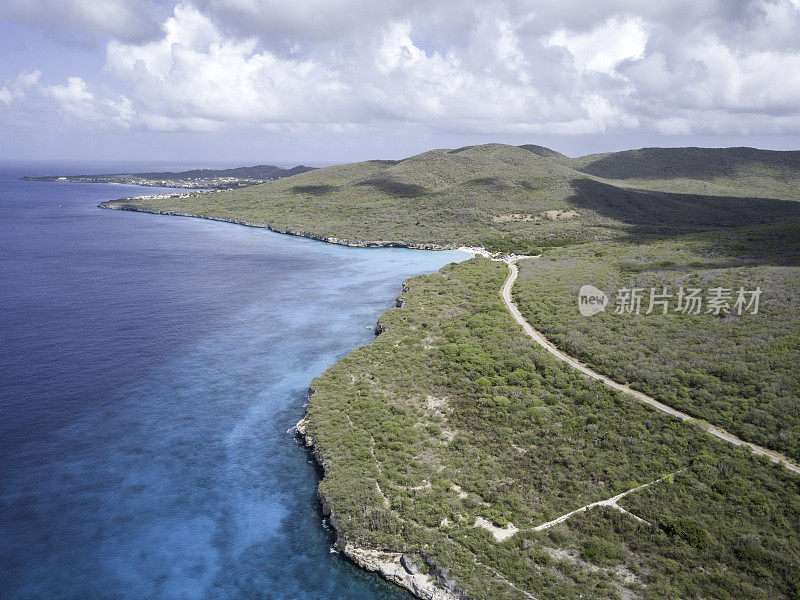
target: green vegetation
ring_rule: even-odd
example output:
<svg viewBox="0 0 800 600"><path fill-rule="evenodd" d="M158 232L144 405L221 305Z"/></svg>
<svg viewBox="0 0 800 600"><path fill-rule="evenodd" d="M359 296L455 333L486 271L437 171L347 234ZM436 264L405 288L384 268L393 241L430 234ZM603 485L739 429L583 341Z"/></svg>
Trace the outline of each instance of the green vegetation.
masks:
<svg viewBox="0 0 800 600"><path fill-rule="evenodd" d="M737 457L705 455L696 458L689 469L675 476L674 484L653 486L621 500L623 506L657 527L641 525L609 509L596 509L569 520L562 527L545 532L531 541L563 549L589 563L602 568L624 563L641 596L655 600L666 598L698 598L747 599L798 598L800 580L797 561L800 551L797 535L800 507L800 479L781 474L780 469Z"/></svg>
<svg viewBox="0 0 800 600"><path fill-rule="evenodd" d="M341 539L370 547L417 554L438 568L445 567L463 590L479 598L522 598L506 581L541 598L612 598L632 594L647 597L722 597L713 574L724 573L724 589L765 591L775 598L790 597L800 571L800 501L797 478L770 464L579 375L541 349L519 329L497 294L508 272L505 264L476 259L410 281L402 309L389 311L380 318L385 330L371 345L356 350L315 380L308 414L309 430L327 472L319 488L334 509ZM676 471L676 477L624 497L625 507L653 525L644 525L615 511L594 511L546 531L534 532L533 527L586 504L604 499ZM501 527L511 522L521 530L502 544L473 523L480 516ZM708 582L696 573L671 567L685 555L708 571ZM759 548L735 549L758 531ZM738 480L725 490L719 472ZM705 595L686 592L696 585ZM578 526L594 528L588 537Z"/></svg>
<svg viewBox="0 0 800 600"><path fill-rule="evenodd" d="M752 148L645 148L638 150L592 155L571 159L564 157L564 161L577 170L612 181L618 185L672 192L720 196L797 199L800 195L800 152L763 151Z"/></svg>
<svg viewBox="0 0 800 600"><path fill-rule="evenodd" d="M522 261L520 277L513 290L517 304L530 323L566 352L619 382L628 384L676 408L729 430L741 438L782 452L796 459L800 458L800 368L800 313L796 302L800 296L800 224L738 230L724 236L708 234L634 244L598 243L551 251L543 261ZM659 307L649 315L616 314L614 306L590 318L581 317L577 309L577 292L582 284L591 284L611 295L620 288L644 288L643 314L649 306L649 288L677 293L679 287L707 289L718 287L762 291L758 314L682 314L674 312L675 300L666 316Z"/></svg>
<svg viewBox="0 0 800 600"><path fill-rule="evenodd" d="M410 281L402 308L383 314L381 336L334 365L313 382L307 428L326 471L319 490L334 511L340 542L409 554L438 581L452 580L472 598L647 599L800 599L800 477L709 435L695 424L681 422L578 374L527 337L506 309L498 293L508 273L504 264L477 258ZM748 149L654 149L570 158L543 147L491 145L428 152L399 161L374 161L330 167L235 191L104 203L111 207L223 218L353 242L387 241L448 246L481 245L493 251L544 256L523 262L513 295L524 315L559 347L611 377L746 439L800 459L800 324L795 305L800 288L800 153ZM613 309L586 319L578 315L576 294L582 284L592 284L611 294L622 287L762 289L759 315L615 315ZM534 529L567 513L662 478L608 506L579 513L550 528ZM516 532L502 543L475 522L479 518Z"/></svg>
<svg viewBox="0 0 800 600"><path fill-rule="evenodd" d="M631 189L635 182L607 180L602 177L625 175L612 170L595 168L617 155L572 160L542 147L493 144L450 150L435 150L398 161L371 161L330 167L239 190L180 199L141 200L106 203L148 210L184 212L273 225L278 228L349 240L393 240L416 244L481 245L515 248L559 246L578 242L704 231L800 218L800 192L797 188L796 158L790 153L773 153L744 149L749 170L762 174L734 193L718 187L705 192L692 189ZM775 154L795 165L795 171L782 171L781 177L768 177L774 170ZM685 163L684 149L666 151L677 165ZM648 163L661 169L667 158ZM653 187L648 179L642 188ZM686 170L673 169L686 177Z"/></svg>

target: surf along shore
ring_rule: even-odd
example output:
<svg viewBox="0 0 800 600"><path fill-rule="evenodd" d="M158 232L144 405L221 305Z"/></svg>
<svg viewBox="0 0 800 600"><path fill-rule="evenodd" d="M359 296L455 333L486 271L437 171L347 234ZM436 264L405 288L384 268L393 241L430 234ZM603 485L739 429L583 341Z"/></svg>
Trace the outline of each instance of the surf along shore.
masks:
<svg viewBox="0 0 800 600"><path fill-rule="evenodd" d="M318 489L317 494L321 514L336 533L335 547L348 559L361 568L376 573L388 581L405 589L422 600L457 600L462 597L445 572L435 572L436 578L420 571L419 566L413 563L411 559L399 553L385 552L343 541L338 534L338 524L331 504ZM347 240L331 236L325 236L310 232L275 227L268 223L249 221L205 214L146 208L129 203L130 198L100 202L99 208L161 215L203 219L265 229L276 233L306 238L326 243L358 248L371 248L390 247L437 251L442 250L456 250L493 259L495 255L480 247L462 247L454 245L418 244L392 240L362 241ZM325 467L322 458L316 451L312 437L307 432L307 422L305 414L294 428L294 432L325 475ZM308 391L309 400L314 391L310 387ZM376 335L379 330L376 326Z"/></svg>
<svg viewBox="0 0 800 600"><path fill-rule="evenodd" d="M386 551L358 545L339 536L335 508L327 498L318 489L318 498L322 514L337 533L335 546L341 553L362 568L377 573L387 580L408 590L416 596L425 600L450 600L464 597L443 565L438 565L433 561L428 562L423 554L424 565L418 564L419 558L411 557L400 552ZM267 229L274 232L297 236L350 247L390 247L435 250L458 250L496 260L505 258L476 247L471 248L430 244L411 244L400 241L354 241L307 232L273 227L267 223L253 222L201 214L144 208L128 204L122 200L101 203L102 208L207 219ZM326 470L323 458L317 452L313 439L308 432L308 422L304 416L298 423L295 429L297 435L320 466L324 475ZM504 581L518 592L527 597L534 597L508 582ZM505 259L511 266L518 257L511 256ZM309 388L309 400L315 390ZM399 299L396 306L401 307L402 303ZM375 333L380 333L378 325Z"/></svg>

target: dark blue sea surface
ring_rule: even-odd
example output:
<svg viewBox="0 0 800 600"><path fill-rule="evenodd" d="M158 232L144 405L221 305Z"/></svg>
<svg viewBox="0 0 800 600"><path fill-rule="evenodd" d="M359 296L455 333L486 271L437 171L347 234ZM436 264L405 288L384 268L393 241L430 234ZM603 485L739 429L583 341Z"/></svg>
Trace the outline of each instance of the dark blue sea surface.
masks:
<svg viewBox="0 0 800 600"><path fill-rule="evenodd" d="M224 223L97 209L99 201L160 190L130 186L16 181L20 175L56 172L41 165L0 165L0 598L9 599L396 599L406 594L331 553L331 534L323 528L314 496L319 474L288 431L302 415L308 383L334 361L373 338L372 327L381 312L391 307L404 279L468 257L463 253L346 248ZM87 165L59 166L60 171L81 173Z"/></svg>

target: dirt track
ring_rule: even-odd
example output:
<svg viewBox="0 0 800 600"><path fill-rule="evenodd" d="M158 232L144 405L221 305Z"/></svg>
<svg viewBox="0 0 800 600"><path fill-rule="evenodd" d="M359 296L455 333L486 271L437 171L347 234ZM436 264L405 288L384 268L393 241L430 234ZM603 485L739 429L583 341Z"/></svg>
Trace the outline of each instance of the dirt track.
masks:
<svg viewBox="0 0 800 600"><path fill-rule="evenodd" d="M638 400L674 417L686 421L695 421L708 433L718 438L735 445L747 445L754 453L765 456L777 463L783 463L786 468L800 475L800 467L781 454L743 440L721 428L698 421L689 415L662 403L651 397L632 389L594 371L559 350L542 335L533 328L522 315L512 300L511 290L519 272L515 259L507 262L510 272L501 290L501 296L506 306L514 318L523 328L527 335L554 356L587 376L600 381L612 388L621 391L634 397Z"/></svg>

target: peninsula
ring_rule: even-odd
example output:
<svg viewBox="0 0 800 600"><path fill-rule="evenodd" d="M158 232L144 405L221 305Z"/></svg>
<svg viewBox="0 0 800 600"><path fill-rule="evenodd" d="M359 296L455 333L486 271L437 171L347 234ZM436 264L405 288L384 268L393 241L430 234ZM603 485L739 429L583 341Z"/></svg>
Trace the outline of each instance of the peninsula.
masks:
<svg viewBox="0 0 800 600"><path fill-rule="evenodd" d="M308 410L296 429L325 472L318 491L322 512L336 531L336 547L356 563L426 599L800 598L800 322L795 303L800 296L800 152L772 152L753 149L656 148L571 158L541 146L488 145L428 152L399 161L374 161L329 167L230 192L110 201L102 207L224 220L349 245L398 245L434 248L483 247L487 254L405 282L396 307L380 317L374 343L355 350L311 382ZM578 293L588 283L606 296L610 306L589 317L578 312ZM734 291L760 291L758 309L736 310ZM679 310L687 289L703 290L705 303L699 311ZM641 307L624 304L632 289L642 291Z"/></svg>
<svg viewBox="0 0 800 600"><path fill-rule="evenodd" d="M313 168L302 165L290 168L286 168L270 165L257 165L257 166L226 169L197 169L179 172L161 172L114 174L24 176L20 180L86 183L114 183L156 187L202 189L230 189L251 186L314 170Z"/></svg>

